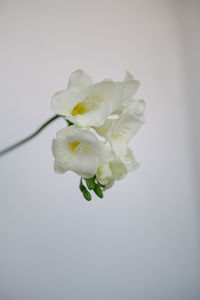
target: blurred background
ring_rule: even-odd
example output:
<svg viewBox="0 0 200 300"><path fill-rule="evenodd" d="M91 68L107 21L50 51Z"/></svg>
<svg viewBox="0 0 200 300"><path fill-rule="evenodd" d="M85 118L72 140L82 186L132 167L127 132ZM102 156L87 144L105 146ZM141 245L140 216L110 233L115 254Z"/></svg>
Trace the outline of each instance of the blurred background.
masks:
<svg viewBox="0 0 200 300"><path fill-rule="evenodd" d="M91 202L84 201L78 189L79 178L71 172L59 176L53 172L53 157L51 151L51 141L57 131L65 126L63 119L56 121L34 140L0 159L0 300L7 300L87 300L200 300L200 187L199 183L200 173L199 90L200 50L200 1L154 0L100 0L56 0L0 0L0 89L1 93L0 128L0 145L1 149L30 134L53 114L50 107L50 99L53 93L66 87L70 73L77 69L82 69L91 75L95 82L108 78L122 80L127 69L142 83L135 98L143 98L146 102L146 123L132 141L131 146L141 167L105 193L104 200L94 196Z"/></svg>

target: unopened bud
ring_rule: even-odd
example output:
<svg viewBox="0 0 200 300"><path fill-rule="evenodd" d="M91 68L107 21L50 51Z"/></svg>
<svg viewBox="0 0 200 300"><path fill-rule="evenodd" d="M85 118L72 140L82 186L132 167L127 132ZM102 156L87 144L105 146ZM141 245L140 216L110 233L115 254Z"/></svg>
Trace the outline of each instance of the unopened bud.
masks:
<svg viewBox="0 0 200 300"><path fill-rule="evenodd" d="M93 190L95 186L95 180L96 176L95 176L91 178L85 178L86 183L89 190Z"/></svg>
<svg viewBox="0 0 200 300"><path fill-rule="evenodd" d="M83 184L82 182L82 178L80 179L80 183L79 187L84 197L87 201L90 201L91 199L91 195L89 191L87 189Z"/></svg>
<svg viewBox="0 0 200 300"><path fill-rule="evenodd" d="M91 196L90 192L86 189L82 191L84 198L88 201L90 201L92 199Z"/></svg>
<svg viewBox="0 0 200 300"><path fill-rule="evenodd" d="M95 184L94 191L98 197L103 198L103 193L99 184Z"/></svg>

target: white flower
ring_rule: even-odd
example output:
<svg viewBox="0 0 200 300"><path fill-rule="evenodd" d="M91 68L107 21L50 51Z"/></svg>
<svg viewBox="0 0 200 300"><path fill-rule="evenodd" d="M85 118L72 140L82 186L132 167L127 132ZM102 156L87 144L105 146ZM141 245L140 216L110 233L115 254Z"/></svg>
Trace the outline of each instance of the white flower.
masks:
<svg viewBox="0 0 200 300"><path fill-rule="evenodd" d="M116 155L114 156L113 160L104 165L102 165L98 167L96 175L98 182L105 186L105 190L109 188L113 185L115 180L120 180L124 178L127 174L127 173L136 169L139 167L139 163L136 161L131 149L127 148L125 155L121 158Z"/></svg>
<svg viewBox="0 0 200 300"><path fill-rule="evenodd" d="M144 114L145 104L143 100L132 100L130 99L126 101L126 106L125 106L119 110L119 114L117 119L106 119L102 127L95 128L97 133L105 138L105 141L109 143L115 153L115 158L111 161L105 165L101 166L97 169L97 179L101 184L105 185L105 189L109 188L113 184L115 180L119 180L125 177L127 173L136 169L139 167L139 163L135 159L134 155L132 151L128 146L128 144L133 135L136 134L140 127L144 122Z"/></svg>
<svg viewBox="0 0 200 300"><path fill-rule="evenodd" d="M57 132L56 137L52 143L52 151L55 159L54 168L56 173L63 173L69 170L71 170L75 172L79 175L85 178L89 178L93 177L96 173L98 166L104 164L108 163L113 157L113 151L104 144L98 140L94 133L86 129L74 125L64 128Z"/></svg>
<svg viewBox="0 0 200 300"><path fill-rule="evenodd" d="M113 112L116 114L120 114L124 108L126 108L132 100L131 99L133 96L137 91L140 84L139 81L135 80L135 79L131 73L127 71L125 75L124 81L121 83L121 87L122 85L124 89L123 99L124 100L120 102L120 106Z"/></svg>
<svg viewBox="0 0 200 300"><path fill-rule="evenodd" d="M125 177L127 173L127 170L125 166L121 160L117 157L115 155L115 157L113 160L106 164L98 167L96 175L98 182L102 183L101 184L106 186L106 190L107 189L109 185L110 188L111 183L113 184L115 180L119 180Z"/></svg>
<svg viewBox="0 0 200 300"><path fill-rule="evenodd" d="M92 84L92 80L89 75L88 75L81 70L77 70L71 74L67 88L53 95L51 103L53 111L58 114L63 115L67 119L73 123L85 127L94 126L98 127L102 125L107 117L111 114L120 109L123 101L127 101L137 90L139 83L128 73L124 82L115 82L110 80L106 80L96 84Z"/></svg>
<svg viewBox="0 0 200 300"><path fill-rule="evenodd" d="M104 190L110 188L116 180L121 180L131 171L140 167L128 145L131 138L136 134L140 127L144 122L144 114L145 104L143 100L133 100L132 98L139 86L139 82L135 80L131 73L127 72L124 81L120 82L107 79L93 85L91 77L81 70L77 70L71 74L69 80L67 88L53 95L51 103L53 111L74 124L57 132L56 137L52 143L52 149L55 160L54 167L56 173L63 173L69 170L76 172L80 176L85 178L85 182L89 190L93 190L99 197L103 197L99 184L104 186ZM90 193L84 185L81 178L80 189L87 200L91 199Z"/></svg>
<svg viewBox="0 0 200 300"><path fill-rule="evenodd" d="M110 144L115 151L120 157L126 154L127 150L127 145L130 140L138 131L140 127L144 122L144 114L145 104L143 100L130 100L125 108L124 107L117 119L107 119L101 127L95 127L95 129L99 135L103 136Z"/></svg>

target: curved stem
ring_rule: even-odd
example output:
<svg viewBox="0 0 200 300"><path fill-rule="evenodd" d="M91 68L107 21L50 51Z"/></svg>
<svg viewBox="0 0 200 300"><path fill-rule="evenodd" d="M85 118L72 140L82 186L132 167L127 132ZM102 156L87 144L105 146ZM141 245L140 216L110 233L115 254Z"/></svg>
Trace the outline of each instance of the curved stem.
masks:
<svg viewBox="0 0 200 300"><path fill-rule="evenodd" d="M35 131L34 133L20 141L0 151L0 156L1 156L22 145L30 140L36 136L47 126L52 122L60 117L63 117L60 115L55 115L48 120Z"/></svg>

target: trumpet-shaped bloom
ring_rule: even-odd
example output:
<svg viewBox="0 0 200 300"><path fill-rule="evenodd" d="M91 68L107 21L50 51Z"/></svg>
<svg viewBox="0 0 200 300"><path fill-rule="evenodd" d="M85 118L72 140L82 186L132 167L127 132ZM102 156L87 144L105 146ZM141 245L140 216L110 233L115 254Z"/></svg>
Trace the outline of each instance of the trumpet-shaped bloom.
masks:
<svg viewBox="0 0 200 300"><path fill-rule="evenodd" d="M121 112L121 113L117 119L107 119L102 126L94 128L98 134L104 137L110 143L112 147L119 156L125 155L127 151L127 145L130 140L138 131L140 127L144 122L144 114L145 104L143 100L130 100L128 105Z"/></svg>
<svg viewBox="0 0 200 300"><path fill-rule="evenodd" d="M115 155L113 159L111 161L104 165L99 166L97 170L96 176L98 181L103 185L105 185L105 189L106 189L110 188L113 184L115 180L120 180L124 178L127 174L129 172L138 168L140 164L136 161L134 156L130 148L127 148L127 150L124 156L122 157L121 158Z"/></svg>
<svg viewBox="0 0 200 300"><path fill-rule="evenodd" d="M113 160L106 164L101 166L97 169L97 174L96 172L97 179L100 183L104 185L108 185L111 182L117 180L119 180L125 177L127 173L127 170L125 164L117 157L116 156Z"/></svg>
<svg viewBox="0 0 200 300"><path fill-rule="evenodd" d="M137 100L139 101L129 99L126 106L121 110L117 119L107 119L101 127L95 129L99 135L103 136L109 143L115 153L115 158L111 161L105 165L101 166L97 169L97 178L100 183L105 185L105 189L109 188L113 184L115 180L119 180L125 177L127 173L138 168L139 164L135 159L134 155L132 151L128 146L128 144L133 135L138 131L140 127L144 122L144 111L145 105L143 100Z"/></svg>
<svg viewBox="0 0 200 300"><path fill-rule="evenodd" d="M93 177L96 173L98 166L104 164L108 163L113 157L113 151L108 147L104 144L98 140L94 133L86 129L74 125L64 128L57 132L56 137L52 143L52 151L55 159L54 168L56 173L63 173L69 170L71 170L75 172L82 177L89 178Z"/></svg>
<svg viewBox="0 0 200 300"><path fill-rule="evenodd" d="M109 115L120 109L123 101L124 103L128 99L133 96L137 89L139 84L130 74L126 76L127 78L122 82L115 82L110 80L106 80L92 85L92 80L89 75L88 75L81 70L77 70L71 74L67 88L54 94L51 102L52 108L55 113L62 115L73 123L83 127L96 126L96 127L101 126Z"/></svg>

